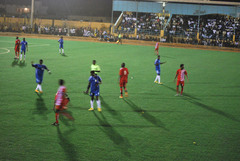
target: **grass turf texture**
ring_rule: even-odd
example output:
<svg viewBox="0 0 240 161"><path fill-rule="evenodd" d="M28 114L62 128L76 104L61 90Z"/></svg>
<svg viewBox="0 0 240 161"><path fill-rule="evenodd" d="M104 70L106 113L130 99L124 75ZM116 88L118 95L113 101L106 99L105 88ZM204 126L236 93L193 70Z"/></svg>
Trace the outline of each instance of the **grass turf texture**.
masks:
<svg viewBox="0 0 240 161"><path fill-rule="evenodd" d="M240 125L239 115L240 111L240 95L239 86L240 72L239 53L160 47L161 60L168 63L161 65L161 80L165 85L158 85L153 83L156 76L154 65L155 56L154 47L144 46L122 45L72 41L65 41L64 45L66 56L58 55L58 44L56 40L33 39L27 38L29 45L26 63L13 62L15 37L0 37L0 53L7 52L4 48L11 49L10 53L0 55L0 100L0 160L42 160L46 161L59 160L87 160L135 160L139 161L156 160L240 160ZM87 89L90 67L93 59L96 59L102 70L100 75L104 81L100 88L103 113L87 111L90 106L90 97L81 92ZM54 97L58 87L58 81L61 77L65 81L71 101L69 108L75 119L74 123L62 118L59 127L55 127L50 124L55 121L55 116L52 110ZM35 69L31 67L31 60L38 64L39 59L43 59L45 64L52 72L51 76L45 71L42 88L44 92L43 97L38 97L34 92L36 87L35 78ZM183 62L191 80L185 84L184 97L175 97L175 85L173 81L176 71ZM129 98L119 100L118 72L122 62L126 63L130 73L128 86Z"/></svg>

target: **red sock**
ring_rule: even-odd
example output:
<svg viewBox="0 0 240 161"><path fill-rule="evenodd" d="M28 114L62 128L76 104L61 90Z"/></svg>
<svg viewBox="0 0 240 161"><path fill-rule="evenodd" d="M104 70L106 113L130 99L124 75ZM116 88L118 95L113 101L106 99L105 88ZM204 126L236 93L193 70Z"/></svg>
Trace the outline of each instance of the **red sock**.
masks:
<svg viewBox="0 0 240 161"><path fill-rule="evenodd" d="M183 89L185 88L182 87L181 91L181 95L183 93Z"/></svg>
<svg viewBox="0 0 240 161"><path fill-rule="evenodd" d="M58 123L59 115L59 113L55 113L56 123Z"/></svg>
<svg viewBox="0 0 240 161"><path fill-rule="evenodd" d="M122 90L122 88L120 88L121 97L123 95Z"/></svg>
<svg viewBox="0 0 240 161"><path fill-rule="evenodd" d="M176 88L177 93L179 93L179 87Z"/></svg>

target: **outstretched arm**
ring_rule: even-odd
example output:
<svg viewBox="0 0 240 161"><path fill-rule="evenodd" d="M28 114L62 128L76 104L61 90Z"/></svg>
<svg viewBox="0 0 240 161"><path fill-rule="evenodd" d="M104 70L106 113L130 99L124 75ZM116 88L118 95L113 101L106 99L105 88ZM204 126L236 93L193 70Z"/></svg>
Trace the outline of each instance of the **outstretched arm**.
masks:
<svg viewBox="0 0 240 161"><path fill-rule="evenodd" d="M46 67L45 66L45 70L47 70L50 75L51 73L51 71Z"/></svg>
<svg viewBox="0 0 240 161"><path fill-rule="evenodd" d="M165 64L167 62L162 62L159 64Z"/></svg>

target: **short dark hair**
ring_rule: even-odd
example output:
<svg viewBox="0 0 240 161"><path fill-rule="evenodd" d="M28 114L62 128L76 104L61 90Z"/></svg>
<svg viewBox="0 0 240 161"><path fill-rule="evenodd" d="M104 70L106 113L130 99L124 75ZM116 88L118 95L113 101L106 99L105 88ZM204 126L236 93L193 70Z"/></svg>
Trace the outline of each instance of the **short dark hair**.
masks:
<svg viewBox="0 0 240 161"><path fill-rule="evenodd" d="M184 65L185 64L180 64L180 67L183 67Z"/></svg>
<svg viewBox="0 0 240 161"><path fill-rule="evenodd" d="M18 37L15 38L18 39Z"/></svg>
<svg viewBox="0 0 240 161"><path fill-rule="evenodd" d="M122 67L125 67L125 63L122 63Z"/></svg>
<svg viewBox="0 0 240 161"><path fill-rule="evenodd" d="M60 79L59 81L59 85L64 85L64 83L65 83L63 79Z"/></svg>

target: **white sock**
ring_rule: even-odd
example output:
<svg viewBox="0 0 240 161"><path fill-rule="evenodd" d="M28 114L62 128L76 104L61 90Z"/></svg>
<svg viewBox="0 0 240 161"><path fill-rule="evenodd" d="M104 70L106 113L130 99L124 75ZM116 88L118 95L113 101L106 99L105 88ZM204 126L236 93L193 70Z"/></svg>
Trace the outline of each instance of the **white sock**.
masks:
<svg viewBox="0 0 240 161"><path fill-rule="evenodd" d="M24 55L24 60L26 57L26 55Z"/></svg>
<svg viewBox="0 0 240 161"><path fill-rule="evenodd" d="M64 54L64 49L62 49L62 53Z"/></svg>
<svg viewBox="0 0 240 161"><path fill-rule="evenodd" d="M39 88L39 83L36 88L37 91Z"/></svg>
<svg viewBox="0 0 240 161"><path fill-rule="evenodd" d="M160 83L160 75L157 76L158 83Z"/></svg>
<svg viewBox="0 0 240 161"><path fill-rule="evenodd" d="M154 82L158 80L158 75L157 75Z"/></svg>
<svg viewBox="0 0 240 161"><path fill-rule="evenodd" d="M22 53L20 56L20 59L22 59Z"/></svg>
<svg viewBox="0 0 240 161"><path fill-rule="evenodd" d="M61 54L61 49L59 49L59 54Z"/></svg>
<svg viewBox="0 0 240 161"><path fill-rule="evenodd" d="M40 91L42 91L42 88L40 84L38 86Z"/></svg>
<svg viewBox="0 0 240 161"><path fill-rule="evenodd" d="M101 105L100 100L95 101L97 102L98 109L99 108L101 108Z"/></svg>
<svg viewBox="0 0 240 161"><path fill-rule="evenodd" d="M92 109L93 107L93 100L90 100L90 103Z"/></svg>

